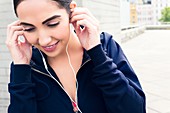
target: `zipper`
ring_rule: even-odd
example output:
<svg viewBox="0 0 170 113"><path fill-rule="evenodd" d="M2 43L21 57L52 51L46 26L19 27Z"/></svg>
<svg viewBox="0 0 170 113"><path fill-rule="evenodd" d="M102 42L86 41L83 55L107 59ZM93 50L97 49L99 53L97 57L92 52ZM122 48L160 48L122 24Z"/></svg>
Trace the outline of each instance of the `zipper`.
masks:
<svg viewBox="0 0 170 113"><path fill-rule="evenodd" d="M81 113L82 113L78 107L77 103L73 100L65 90L63 86L49 73L49 74L42 72L34 68L31 69L34 70L34 71L46 76L51 78L52 79L56 82L57 82L57 83L67 95L70 99L73 107L73 110L76 112L74 113L78 113L79 110L80 112ZM76 88L76 90L77 90L77 89Z"/></svg>
<svg viewBox="0 0 170 113"><path fill-rule="evenodd" d="M73 102L73 106L75 108L75 111L76 111L76 108L78 108L78 111L76 113L78 113L78 111L80 111L80 113L82 113L81 110L79 109L79 107L78 107L78 95L77 94L78 94L78 83L76 78L76 84L77 84L77 88L76 88L76 101L77 101L77 103L75 103ZM77 74L79 71L85 64L88 63L91 59L90 59L84 62L84 63L80 66L79 70L77 71ZM77 78L77 77L76 77Z"/></svg>
<svg viewBox="0 0 170 113"><path fill-rule="evenodd" d="M56 82L57 82L59 86L63 89L63 86L51 75L43 72L39 70L32 67L31 69L34 70L34 71L46 76L51 78L52 79ZM65 90L64 91L67 93Z"/></svg>
<svg viewBox="0 0 170 113"><path fill-rule="evenodd" d="M34 71L46 76L51 78L52 79L56 82L57 82L57 83L67 95L70 99L73 107L74 112L77 113L78 113L78 111L81 113L82 113L78 106L78 94L77 96L78 90L78 83L76 78L76 82L77 86L76 91L76 100L77 102L74 101L65 90L63 86L61 85L59 81L54 78L48 70L45 70L49 73L48 74L41 71L32 67L31 69L34 70ZM78 73L81 68L87 63L92 59L90 59L88 60L82 64L80 68L77 73Z"/></svg>

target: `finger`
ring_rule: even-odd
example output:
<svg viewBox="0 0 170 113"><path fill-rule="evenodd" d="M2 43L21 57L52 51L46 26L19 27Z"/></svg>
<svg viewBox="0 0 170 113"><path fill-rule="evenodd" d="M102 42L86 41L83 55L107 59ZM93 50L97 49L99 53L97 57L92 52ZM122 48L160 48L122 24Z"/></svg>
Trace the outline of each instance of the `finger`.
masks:
<svg viewBox="0 0 170 113"><path fill-rule="evenodd" d="M72 17L70 21L71 23L82 20L86 19L87 21L96 26L99 24L95 22L92 18L85 14L79 14L81 15L76 15Z"/></svg>
<svg viewBox="0 0 170 113"><path fill-rule="evenodd" d="M18 19L17 21L15 21L8 25L8 29L9 28L12 26L17 26L21 23L20 22Z"/></svg>
<svg viewBox="0 0 170 113"><path fill-rule="evenodd" d="M85 19L83 20L81 20L77 21L76 26L77 28L81 28L81 26L85 26L83 27L90 29L88 28L93 28L94 26L89 22Z"/></svg>
<svg viewBox="0 0 170 113"><path fill-rule="evenodd" d="M11 40L12 37L15 31L22 31L23 29L23 27L21 26L11 26L10 29L9 33L7 35L7 40Z"/></svg>
<svg viewBox="0 0 170 113"><path fill-rule="evenodd" d="M15 21L7 26L7 34L8 34L12 26L19 26L20 22L18 19L17 21Z"/></svg>
<svg viewBox="0 0 170 113"><path fill-rule="evenodd" d="M78 37L81 32L81 26L80 28L81 23L78 21L77 20L75 28L77 36L78 34Z"/></svg>
<svg viewBox="0 0 170 113"><path fill-rule="evenodd" d="M75 7L77 8L71 9L71 17L76 15L83 14L88 14L89 16L93 16L92 15L87 8Z"/></svg>
<svg viewBox="0 0 170 113"><path fill-rule="evenodd" d="M77 21L76 24L76 34L78 35L85 30L86 30L90 33L92 33L93 30L94 32L94 25L93 25L88 22L86 21L88 20L79 20L81 21ZM85 26L84 27L82 30L81 26Z"/></svg>
<svg viewBox="0 0 170 113"><path fill-rule="evenodd" d="M15 58L21 57L20 48L20 46L17 40L18 36L23 34L23 31L16 31L11 39L12 40L6 41L6 44L11 54L13 59L17 59ZM15 57L16 56L17 56L19 57ZM15 38L14 39L14 37L15 37Z"/></svg>
<svg viewBox="0 0 170 113"><path fill-rule="evenodd" d="M98 21L87 8L82 8L78 7L76 8L71 10L71 17L70 15L71 19L73 16L81 14L85 14L89 16L94 20L92 21L98 22Z"/></svg>
<svg viewBox="0 0 170 113"><path fill-rule="evenodd" d="M15 31L15 27L13 26L18 26L20 25L20 21L18 20L16 21L15 21L7 26L7 40L10 40L8 39L12 36L14 29ZM16 30L21 30L20 29L19 27L19 29L16 27ZM12 32L11 33L11 31L12 31Z"/></svg>
<svg viewBox="0 0 170 113"><path fill-rule="evenodd" d="M25 34L24 33L24 31L15 31L13 35L10 40L6 40L6 44L9 48L13 47L18 46L18 36Z"/></svg>
<svg viewBox="0 0 170 113"><path fill-rule="evenodd" d="M77 21L77 27L81 28L79 27L84 26L83 30L85 28L89 29L87 30L92 33L92 32L96 32L97 31L98 33L99 29L99 25L95 24L97 25L94 25L86 19L81 20Z"/></svg>

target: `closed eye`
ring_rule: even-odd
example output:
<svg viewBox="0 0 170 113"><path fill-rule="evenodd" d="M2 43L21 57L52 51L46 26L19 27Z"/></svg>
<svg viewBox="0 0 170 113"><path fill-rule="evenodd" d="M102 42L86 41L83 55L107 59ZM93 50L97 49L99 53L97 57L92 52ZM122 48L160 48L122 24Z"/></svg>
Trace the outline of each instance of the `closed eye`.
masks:
<svg viewBox="0 0 170 113"><path fill-rule="evenodd" d="M24 31L29 32L31 32L35 30L35 28L25 28Z"/></svg>
<svg viewBox="0 0 170 113"><path fill-rule="evenodd" d="M46 26L50 27L54 27L60 24L60 22L55 22L57 23L51 23Z"/></svg>

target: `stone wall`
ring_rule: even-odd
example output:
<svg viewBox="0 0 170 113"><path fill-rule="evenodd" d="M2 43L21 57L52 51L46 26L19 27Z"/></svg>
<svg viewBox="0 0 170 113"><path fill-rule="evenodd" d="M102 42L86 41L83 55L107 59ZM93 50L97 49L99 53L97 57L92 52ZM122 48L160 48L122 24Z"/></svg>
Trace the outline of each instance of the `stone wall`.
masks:
<svg viewBox="0 0 170 113"><path fill-rule="evenodd" d="M120 1L118 0L82 0L82 4L83 6L88 8L95 16L99 21L100 23L100 31L104 31L109 33L113 35L115 40L117 40L119 43L121 39L120 32L120 28L121 30L120 25Z"/></svg>
<svg viewBox="0 0 170 113"><path fill-rule="evenodd" d="M6 113L7 111L7 107L9 103L9 94L7 92L7 87L9 80L9 66L11 59L10 55L7 48L5 44L6 36L6 28L8 24L15 20L15 17L12 11L12 7L11 0L0 0L0 113Z"/></svg>

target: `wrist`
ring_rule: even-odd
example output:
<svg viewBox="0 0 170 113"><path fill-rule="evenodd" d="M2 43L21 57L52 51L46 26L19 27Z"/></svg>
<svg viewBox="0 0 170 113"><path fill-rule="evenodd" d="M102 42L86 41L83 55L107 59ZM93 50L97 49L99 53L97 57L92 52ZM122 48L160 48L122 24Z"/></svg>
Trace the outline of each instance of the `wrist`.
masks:
<svg viewBox="0 0 170 113"><path fill-rule="evenodd" d="M88 51L89 50L95 47L100 44L101 44L100 40L100 36L95 36L97 37L91 37L89 41L89 43L85 49Z"/></svg>
<svg viewBox="0 0 170 113"><path fill-rule="evenodd" d="M87 51L91 50L92 49L101 44L102 43L98 43L91 45L85 48Z"/></svg>
<svg viewBox="0 0 170 113"><path fill-rule="evenodd" d="M14 65L21 65L19 64L23 65L21 64L29 65L30 63L30 61L25 61L19 60L21 61L14 61L16 60L13 61Z"/></svg>

